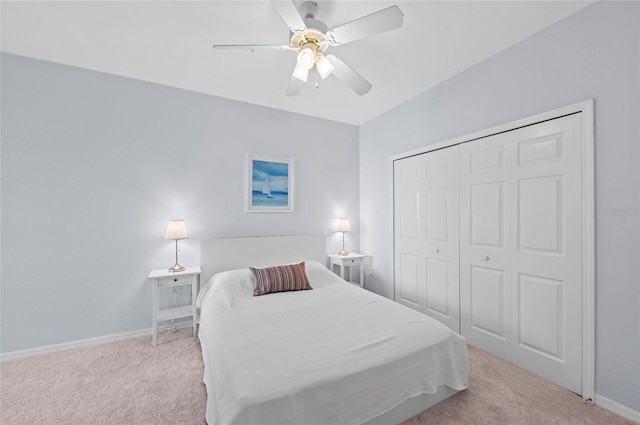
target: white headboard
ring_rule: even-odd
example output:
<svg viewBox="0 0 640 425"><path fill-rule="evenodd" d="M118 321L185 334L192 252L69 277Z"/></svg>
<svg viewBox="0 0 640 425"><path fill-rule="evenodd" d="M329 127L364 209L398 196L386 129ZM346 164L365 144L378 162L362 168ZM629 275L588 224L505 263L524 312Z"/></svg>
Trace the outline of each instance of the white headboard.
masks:
<svg viewBox="0 0 640 425"><path fill-rule="evenodd" d="M293 236L284 236L218 239L201 240L201 284L205 283L216 273L223 271L251 267L261 267L284 264L308 260L313 260L325 264L327 258L326 235L297 235Z"/></svg>

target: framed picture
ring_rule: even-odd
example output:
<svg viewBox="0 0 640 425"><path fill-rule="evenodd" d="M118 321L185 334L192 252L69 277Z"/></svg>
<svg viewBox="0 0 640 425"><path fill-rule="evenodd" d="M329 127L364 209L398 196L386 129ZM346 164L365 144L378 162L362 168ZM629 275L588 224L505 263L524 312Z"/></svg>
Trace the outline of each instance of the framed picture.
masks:
<svg viewBox="0 0 640 425"><path fill-rule="evenodd" d="M260 155L252 154L247 154L247 166L246 212L293 212L293 159L291 158Z"/></svg>

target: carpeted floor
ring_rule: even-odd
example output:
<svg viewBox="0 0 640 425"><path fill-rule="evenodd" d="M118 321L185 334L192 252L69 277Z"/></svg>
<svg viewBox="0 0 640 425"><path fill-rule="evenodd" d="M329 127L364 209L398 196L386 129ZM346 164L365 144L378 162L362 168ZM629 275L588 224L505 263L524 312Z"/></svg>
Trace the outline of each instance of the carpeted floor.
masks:
<svg viewBox="0 0 640 425"><path fill-rule="evenodd" d="M158 347L153 348L149 336L0 363L0 424L5 425L80 425L99 424L126 425L204 425L206 392L202 379L203 370L199 341L191 336L188 329L174 334L162 333ZM632 422L583 400L579 396L473 347L469 347L470 376L468 389L407 421L402 425L483 424L632 424Z"/></svg>
<svg viewBox="0 0 640 425"><path fill-rule="evenodd" d="M159 343L154 349L150 336L42 355L0 363L0 424L5 425L99 425L143 425L178 424L201 425L206 424L204 419L206 391L202 382L203 368L199 341L191 336L190 330L159 334Z"/></svg>

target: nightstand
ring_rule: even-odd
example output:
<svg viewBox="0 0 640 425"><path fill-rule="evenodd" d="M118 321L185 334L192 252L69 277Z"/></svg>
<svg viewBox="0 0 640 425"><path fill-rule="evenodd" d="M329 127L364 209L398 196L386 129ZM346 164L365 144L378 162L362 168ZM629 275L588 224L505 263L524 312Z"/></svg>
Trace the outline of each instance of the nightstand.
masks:
<svg viewBox="0 0 640 425"><path fill-rule="evenodd" d="M196 336L197 317L196 306L196 302L198 281L201 271L200 266L187 267L181 272L171 272L167 269L159 269L153 270L149 273L148 278L153 280L153 344L155 347L158 331L158 323L162 321L187 317L191 316L193 321L193 336ZM191 304L167 309L160 309L159 302L159 298L160 288L179 286L191 285Z"/></svg>
<svg viewBox="0 0 640 425"><path fill-rule="evenodd" d="M364 288L364 276L363 261L366 256L361 254L355 253L350 253L344 257L338 254L329 254L331 265L331 270L334 271L334 265L340 266L340 274L341 278L346 280L345 277L345 268L348 267L349 269L349 277L348 281L351 283ZM359 266L360 270L360 279L358 283L352 281L352 266Z"/></svg>

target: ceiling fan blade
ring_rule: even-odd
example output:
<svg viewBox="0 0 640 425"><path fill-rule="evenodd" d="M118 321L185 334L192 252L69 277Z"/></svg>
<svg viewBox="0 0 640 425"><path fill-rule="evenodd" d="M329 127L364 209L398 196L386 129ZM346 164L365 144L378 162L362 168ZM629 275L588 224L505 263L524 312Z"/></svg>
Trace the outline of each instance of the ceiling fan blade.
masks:
<svg viewBox="0 0 640 425"><path fill-rule="evenodd" d="M305 34L307 32L307 28L303 20L294 4L292 0L272 0L272 4L278 13L292 32L297 33L301 33Z"/></svg>
<svg viewBox="0 0 640 425"><path fill-rule="evenodd" d="M287 88L286 92L286 96L290 97L294 97L299 95L301 91L305 84L305 82L299 79L292 75Z"/></svg>
<svg viewBox="0 0 640 425"><path fill-rule="evenodd" d="M333 55L327 55L326 57L334 67L332 74L343 82L359 95L361 96L369 92L372 87L371 83L370 83L340 59Z"/></svg>
<svg viewBox="0 0 640 425"><path fill-rule="evenodd" d="M397 5L387 8L355 20L342 25L327 31L326 36L330 44L337 45L348 43L363 38L384 32L399 28L403 25L403 14Z"/></svg>
<svg viewBox="0 0 640 425"><path fill-rule="evenodd" d="M260 45L256 44L242 45L227 45L217 44L212 46L212 48L217 49L225 49L229 50L230 49L249 50L253 51L254 50L295 50L288 45Z"/></svg>

